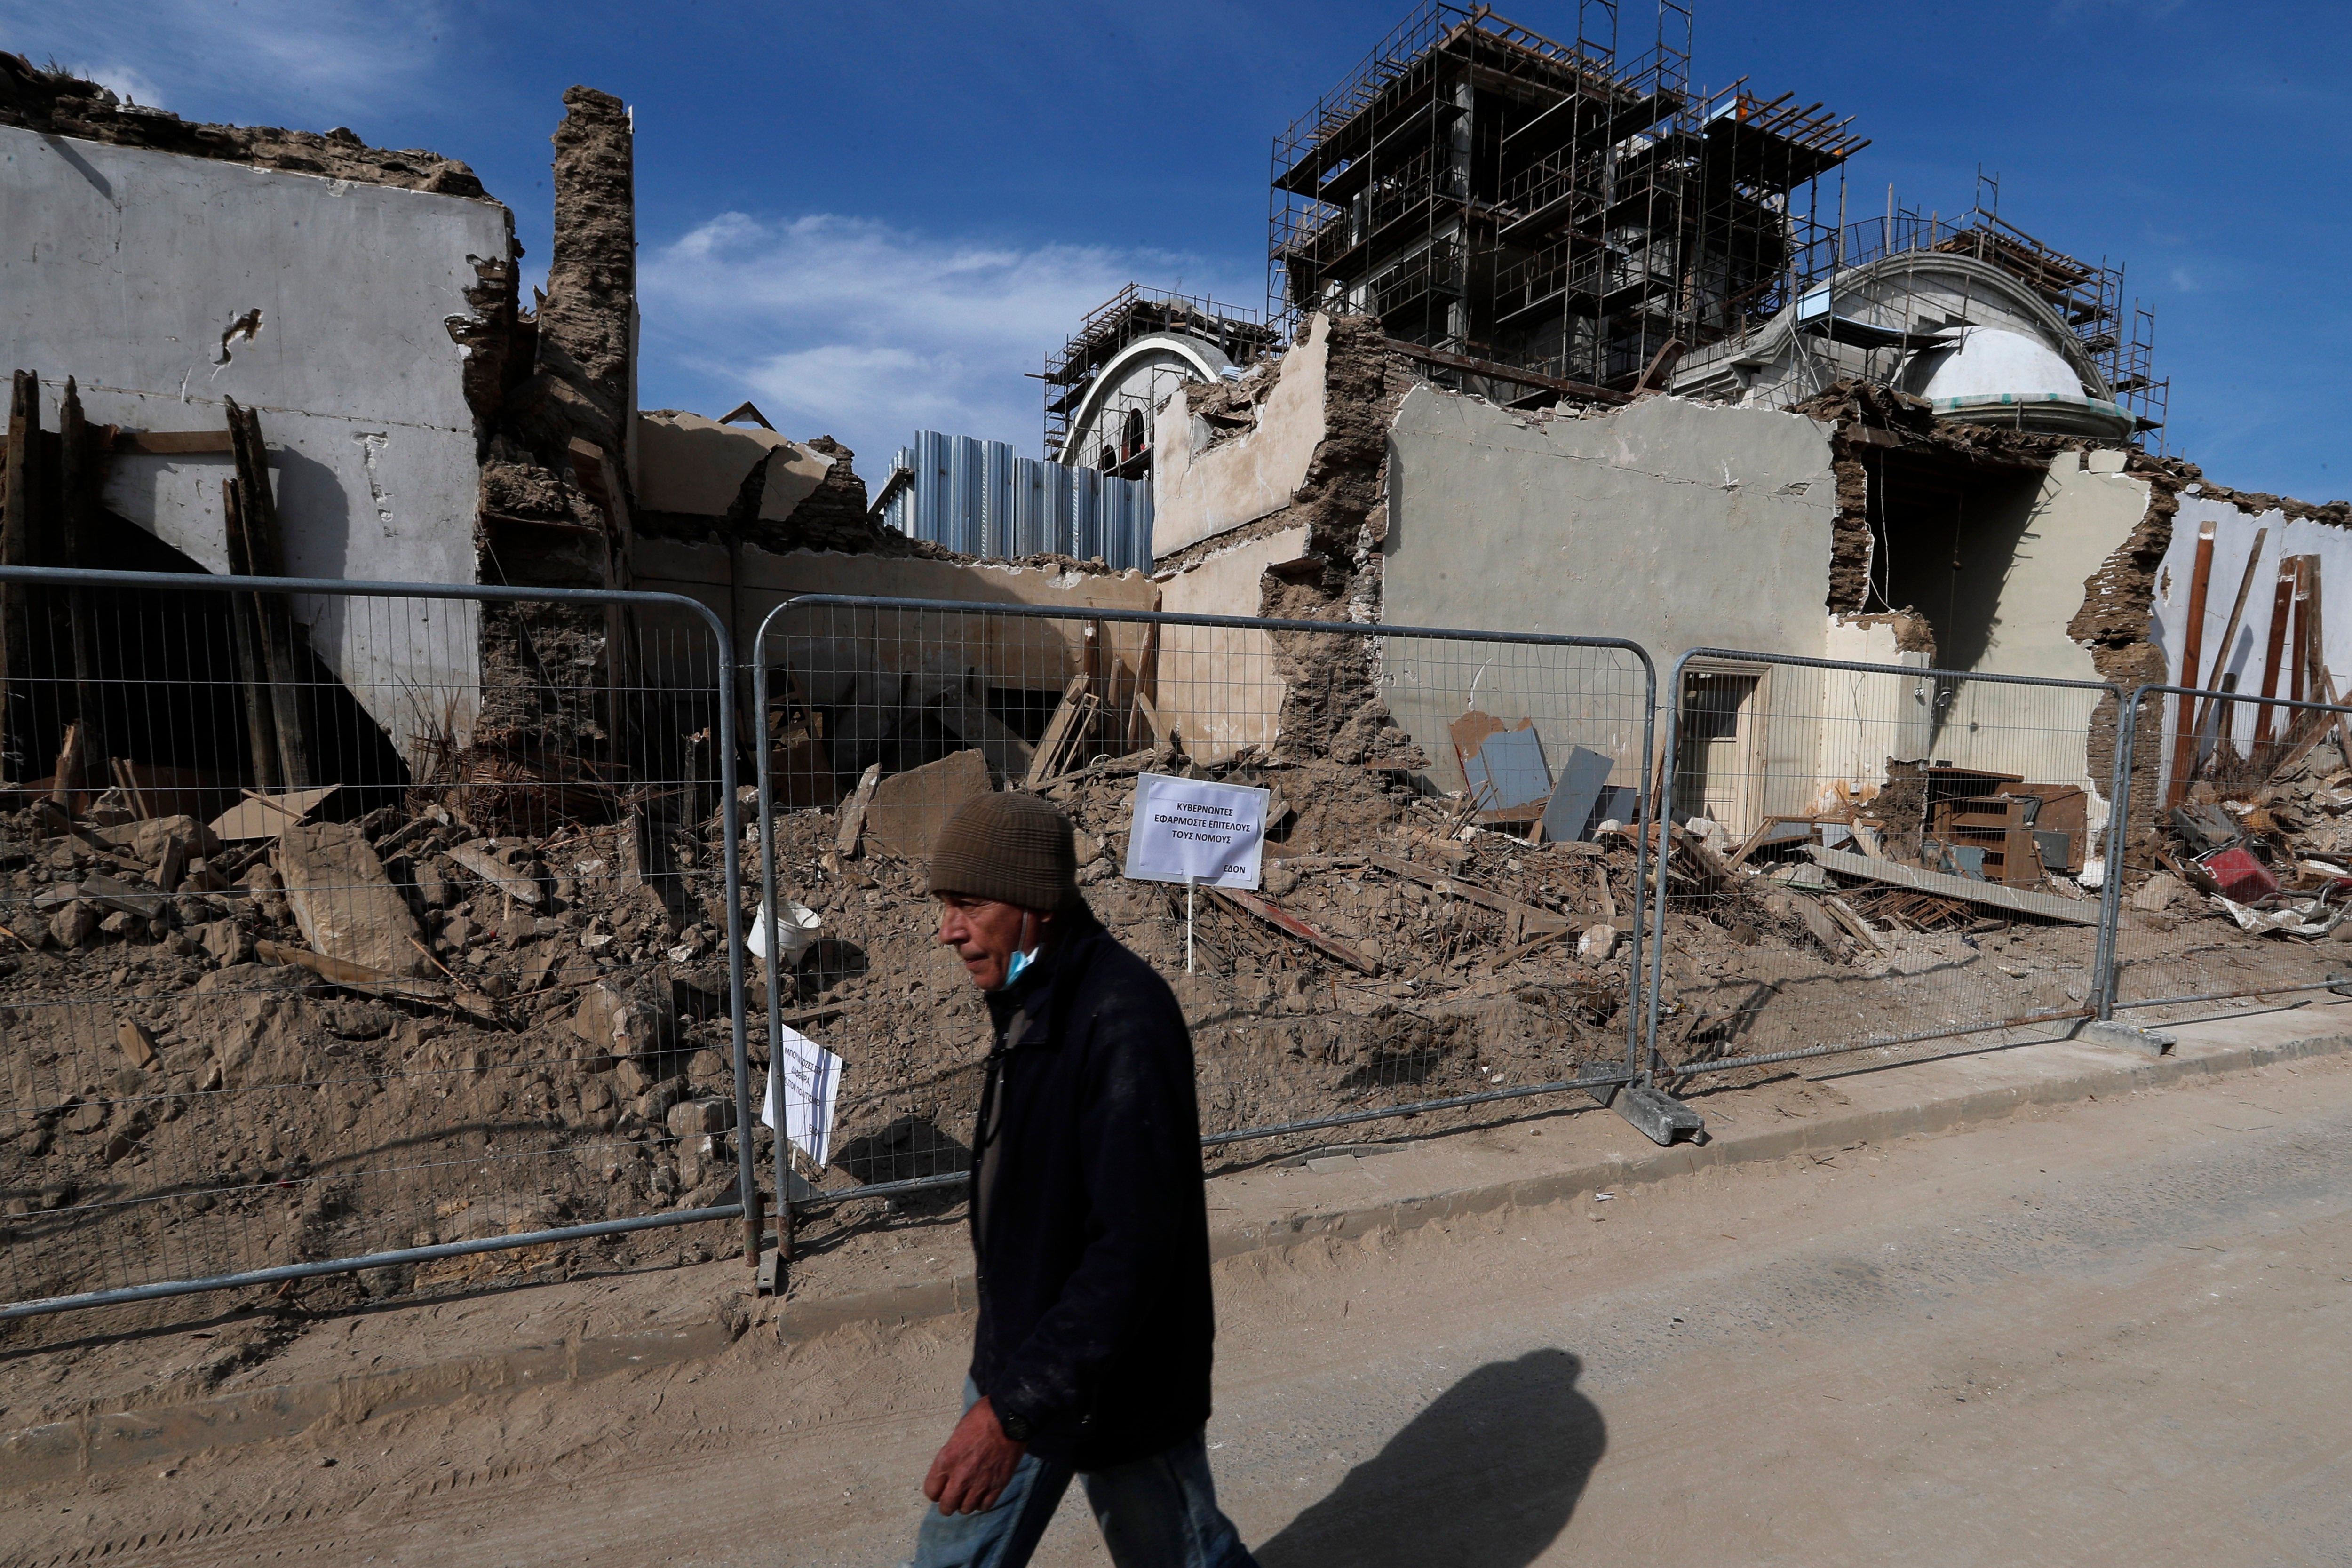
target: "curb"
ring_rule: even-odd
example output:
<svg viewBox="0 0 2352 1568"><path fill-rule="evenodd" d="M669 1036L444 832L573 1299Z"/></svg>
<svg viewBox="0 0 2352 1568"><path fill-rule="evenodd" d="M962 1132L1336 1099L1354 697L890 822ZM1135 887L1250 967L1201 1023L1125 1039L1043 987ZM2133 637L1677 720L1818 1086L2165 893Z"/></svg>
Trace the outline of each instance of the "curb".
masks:
<svg viewBox="0 0 2352 1568"><path fill-rule="evenodd" d="M486 1395L570 1384L704 1360L726 1352L751 1324L749 1316L730 1309L705 1322L677 1329L527 1346L446 1363L245 1391L236 1394L70 1418L0 1434L0 1469L11 1489L119 1470L213 1447L295 1436L324 1421L338 1425ZM1565 1167L1532 1176L1387 1203L1212 1231L1211 1256L1217 1260L1319 1240L1350 1240L1382 1230L1403 1231L1507 1208L1542 1206L1569 1197L1862 1142L1880 1142L1999 1120L2033 1107L2144 1089L2317 1057L2352 1054L2352 1032L2175 1056L2118 1059L2113 1066L2033 1081L1814 1119L1804 1123ZM971 1275L789 1305L773 1319L781 1341L800 1343L852 1325L899 1326L970 1310L976 1305Z"/></svg>

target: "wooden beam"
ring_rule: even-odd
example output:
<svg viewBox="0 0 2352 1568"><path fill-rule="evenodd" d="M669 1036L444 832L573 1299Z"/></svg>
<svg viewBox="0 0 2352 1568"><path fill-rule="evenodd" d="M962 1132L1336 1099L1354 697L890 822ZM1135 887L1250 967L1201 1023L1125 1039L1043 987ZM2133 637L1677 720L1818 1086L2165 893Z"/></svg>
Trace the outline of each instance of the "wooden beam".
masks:
<svg viewBox="0 0 2352 1568"><path fill-rule="evenodd" d="M1282 910L1255 894L1240 889L1211 886L1204 889L1361 973L1377 976L1381 967L1369 958L1303 920Z"/></svg>
<svg viewBox="0 0 2352 1568"><path fill-rule="evenodd" d="M313 783L310 752L300 707L302 679L297 643L299 630L292 617L290 602L276 593L253 595L261 631L260 649L267 674L281 784L288 789L308 788ZM255 575L286 575L282 539L268 471L263 437L257 411L226 399L235 451L237 492L248 553Z"/></svg>
<svg viewBox="0 0 2352 1568"><path fill-rule="evenodd" d="M232 592L227 597L254 783L263 790L281 788L273 725L263 662L259 653L257 595ZM232 575L252 575L252 562L242 517L238 485L232 479L221 483L226 548Z"/></svg>
<svg viewBox="0 0 2352 1568"><path fill-rule="evenodd" d="M2277 696L2281 669L2281 657L2291 614L2298 570L2293 558L2282 556L2278 563L2273 602L2268 626L2261 689L2262 702L2253 740L2253 752L2258 758L2270 747L2274 711L2271 704Z"/></svg>
<svg viewBox="0 0 2352 1568"><path fill-rule="evenodd" d="M1385 349L1419 362L1532 387L1538 387L1593 401L1620 405L1632 401L1628 395L1593 384L1555 377L1485 360L1434 350L1395 339L1383 339Z"/></svg>
<svg viewBox="0 0 2352 1568"><path fill-rule="evenodd" d="M2201 666L2202 632L2214 546L2215 523L2209 520L2200 525L2196 547L2180 662L2175 684L2192 689ZM2196 744L2196 701L2192 696L2179 697L2175 740L2166 797L2168 806L2178 805L2185 795Z"/></svg>
<svg viewBox="0 0 2352 1568"><path fill-rule="evenodd" d="M0 564L33 565L34 510L37 504L39 441L38 383L36 373L18 369L13 376L5 473L0 473ZM0 777L12 775L11 758L25 770L17 778L29 778L34 765L31 737L18 733L19 706L14 700L16 686L28 677L30 651L29 621L30 593L24 584L0 585Z"/></svg>
<svg viewBox="0 0 2352 1568"><path fill-rule="evenodd" d="M2257 530L2228 622L2214 656L2210 675L2202 684L2210 690L2221 689L2223 671L2229 661L2267 538L2267 528ZM2218 702L2224 715L2229 712L2229 704L2210 697L2201 705L2197 715L2197 731L2200 739L2206 723L2213 717ZM2225 736L2216 735L2216 756Z"/></svg>

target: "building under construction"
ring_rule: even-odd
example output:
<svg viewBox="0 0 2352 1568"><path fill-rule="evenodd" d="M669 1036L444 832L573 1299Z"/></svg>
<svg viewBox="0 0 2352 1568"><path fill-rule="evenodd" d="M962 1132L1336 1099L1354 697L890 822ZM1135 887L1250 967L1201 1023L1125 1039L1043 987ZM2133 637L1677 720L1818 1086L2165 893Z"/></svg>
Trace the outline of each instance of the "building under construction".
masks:
<svg viewBox="0 0 2352 1568"><path fill-rule="evenodd" d="M1666 0L1647 48L1622 62L1618 5L1583 0L1573 41L1549 39L1491 14L1439 2L1407 19L1349 78L1274 142L1269 285L1270 315L1285 326L1317 308L1379 314L1391 338L1425 352L1430 365L1534 390L1630 389L1680 351L1730 337L1787 304L1803 250L1821 237L1819 181L1866 143L1820 105L1758 95L1741 83L1709 98L1689 87L1690 7Z"/></svg>

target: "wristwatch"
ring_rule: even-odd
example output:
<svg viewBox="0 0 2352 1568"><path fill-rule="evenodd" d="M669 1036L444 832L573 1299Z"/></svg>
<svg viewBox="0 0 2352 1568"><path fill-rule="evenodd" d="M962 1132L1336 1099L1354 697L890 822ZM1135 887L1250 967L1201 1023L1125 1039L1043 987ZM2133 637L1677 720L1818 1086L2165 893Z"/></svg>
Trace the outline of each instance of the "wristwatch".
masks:
<svg viewBox="0 0 2352 1568"><path fill-rule="evenodd" d="M1018 1415L998 1412L998 1418L1001 1429L1007 1439L1025 1444L1031 1438L1031 1425L1026 1419Z"/></svg>

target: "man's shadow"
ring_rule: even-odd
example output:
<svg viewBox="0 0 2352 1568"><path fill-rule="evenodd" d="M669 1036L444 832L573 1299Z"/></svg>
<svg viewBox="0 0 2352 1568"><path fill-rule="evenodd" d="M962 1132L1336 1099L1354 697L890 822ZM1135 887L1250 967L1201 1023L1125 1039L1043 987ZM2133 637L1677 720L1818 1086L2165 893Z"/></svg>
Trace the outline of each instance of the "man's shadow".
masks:
<svg viewBox="0 0 2352 1568"><path fill-rule="evenodd" d="M1374 1563L1454 1564L1464 1568L1527 1568L1563 1531L1606 1447L1606 1426L1598 1406L1574 1386L1583 1368L1578 1357L1559 1349L1546 1349L1478 1368L1442 1394L1368 1460L1354 1467L1336 1489L1254 1552L1263 1568L1330 1568Z"/></svg>

